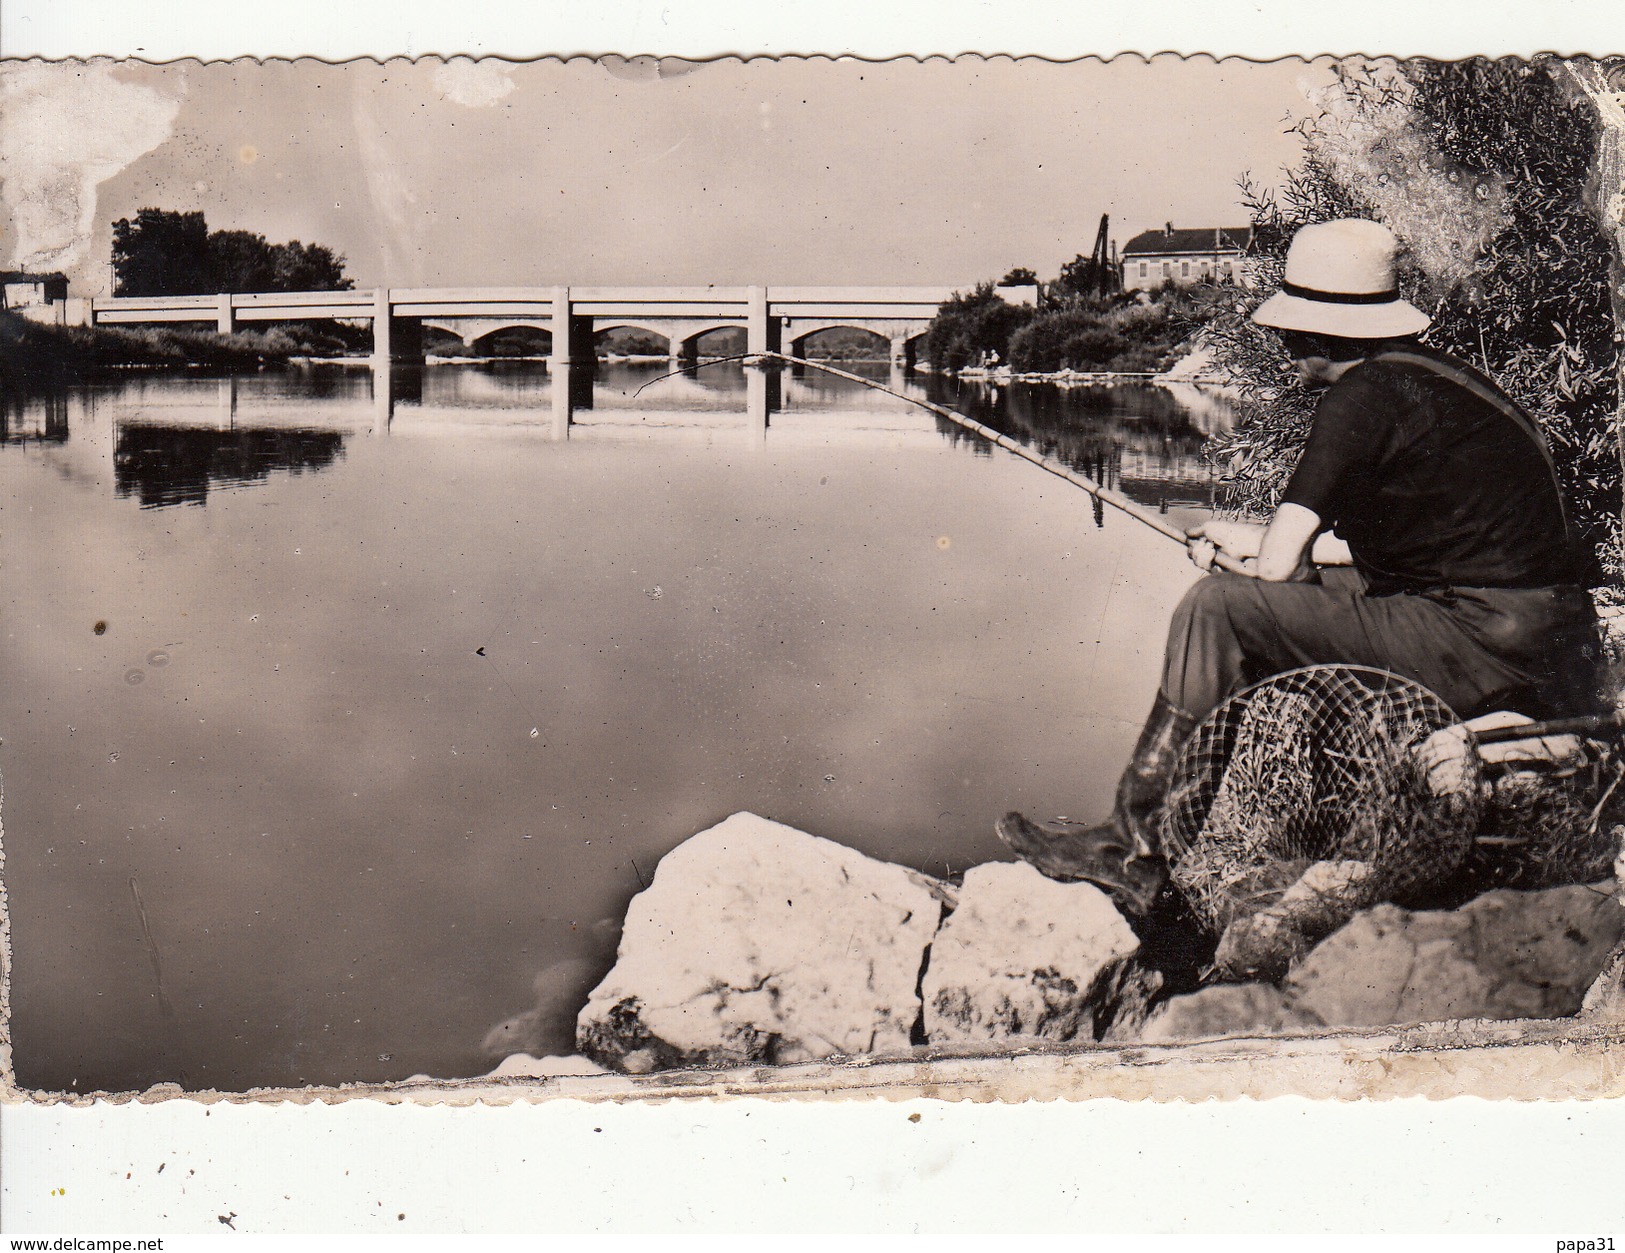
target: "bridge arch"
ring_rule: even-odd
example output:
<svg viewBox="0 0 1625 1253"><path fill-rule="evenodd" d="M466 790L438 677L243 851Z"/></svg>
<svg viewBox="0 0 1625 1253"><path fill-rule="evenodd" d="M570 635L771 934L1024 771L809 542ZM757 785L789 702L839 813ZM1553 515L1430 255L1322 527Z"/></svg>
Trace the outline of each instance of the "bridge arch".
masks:
<svg viewBox="0 0 1625 1253"><path fill-rule="evenodd" d="M458 325L455 320L446 320L424 319L421 324L424 330L437 330L458 340L465 348L471 346L465 327Z"/></svg>
<svg viewBox="0 0 1625 1253"><path fill-rule="evenodd" d="M895 364L911 369L915 361L919 342L929 330L929 321L885 321L845 318L846 319L787 320L782 333L787 352L803 357L807 339L824 331L838 329L862 330L888 343L890 360Z"/></svg>
<svg viewBox="0 0 1625 1253"><path fill-rule="evenodd" d="M546 352L551 352L551 327L548 319L533 317L424 317L420 324L423 329L435 329L456 338L469 350L481 352L488 348L491 337L506 331L523 330L536 334L547 345Z"/></svg>
<svg viewBox="0 0 1625 1253"><path fill-rule="evenodd" d="M796 326L784 332L785 350L795 356L806 356L810 340L815 336L834 330L848 330L861 332L872 338L883 349L890 348L894 336L874 325L853 320L829 321L823 325Z"/></svg>
<svg viewBox="0 0 1625 1253"><path fill-rule="evenodd" d="M918 358L921 345L928 333L928 328L896 336L892 343L893 360L902 364L912 371Z"/></svg>
<svg viewBox="0 0 1625 1253"><path fill-rule="evenodd" d="M456 326L433 321L426 321L421 324L423 350L427 353L444 352L449 350L449 342L455 342L458 352L471 352L472 348L464 330ZM444 338L437 342L428 332L437 332Z"/></svg>
<svg viewBox="0 0 1625 1253"><path fill-rule="evenodd" d="M719 331L737 331L743 333L747 330L745 323L739 320L728 320L711 323L694 323L673 332L671 336L673 356L691 357L698 354L699 340L703 337Z"/></svg>
<svg viewBox="0 0 1625 1253"><path fill-rule="evenodd" d="M681 355L680 337L673 332L669 324L663 325L656 321L637 321L622 319L605 319L601 322L595 320L592 330L592 336L595 353L602 348L603 337L617 330L626 330L640 332L667 346L667 357L675 358Z"/></svg>
<svg viewBox="0 0 1625 1253"><path fill-rule="evenodd" d="M641 322L622 319L606 319L601 322L595 320L593 330L595 338L610 331L621 329L640 331L655 337L665 339L671 338L670 326L663 326L654 321Z"/></svg>
<svg viewBox="0 0 1625 1253"><path fill-rule="evenodd" d="M550 327L535 321L516 321L510 323L482 328L480 333L471 337L468 342L470 347L486 355L494 345L495 338L507 332L524 331L546 344L538 343L536 355L551 355L553 348L553 335Z"/></svg>
<svg viewBox="0 0 1625 1253"><path fill-rule="evenodd" d="M889 341L891 337L890 330L875 323L850 318L805 322L796 319L784 331L785 343L800 345L810 336L831 330L859 330Z"/></svg>

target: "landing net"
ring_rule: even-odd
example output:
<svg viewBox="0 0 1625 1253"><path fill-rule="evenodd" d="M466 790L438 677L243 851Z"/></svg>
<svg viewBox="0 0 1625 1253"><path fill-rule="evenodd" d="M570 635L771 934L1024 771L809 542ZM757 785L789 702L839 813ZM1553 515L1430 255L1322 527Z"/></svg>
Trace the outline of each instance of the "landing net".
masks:
<svg viewBox="0 0 1625 1253"><path fill-rule="evenodd" d="M1418 750L1432 734L1458 722L1450 708L1421 684L1382 670L1345 666L1318 666L1283 673L1233 696L1200 724L1180 754L1164 813L1161 837L1172 880L1216 935L1233 921L1271 904L1316 864L1332 863L1347 913L1443 881L1468 859L1483 802L1477 754L1463 752L1443 789Z"/></svg>

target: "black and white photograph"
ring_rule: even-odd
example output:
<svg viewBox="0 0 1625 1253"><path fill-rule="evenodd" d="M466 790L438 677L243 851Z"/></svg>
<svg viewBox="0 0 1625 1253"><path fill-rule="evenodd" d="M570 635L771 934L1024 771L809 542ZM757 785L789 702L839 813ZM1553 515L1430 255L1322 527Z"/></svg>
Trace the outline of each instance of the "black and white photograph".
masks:
<svg viewBox="0 0 1625 1253"><path fill-rule="evenodd" d="M638 55L0 59L0 650L5 1086L9 1101L655 1102L680 1097L1208 1100L1241 1096L1590 1098L1615 1095L1625 1008L1625 443L1625 60L1601 50L1508 56L1127 54L1101 58Z"/></svg>
<svg viewBox="0 0 1625 1253"><path fill-rule="evenodd" d="M546 1080L558 1091L769 1067L812 1089L858 1059L866 1082L903 1082L911 1064L1045 1053L1108 1070L1126 1048L1351 1034L1376 1051L1464 1022L1486 1040L1609 1032L1619 1018L1620 664L1618 205L1622 65L1586 58L1241 62L1176 56L1075 62L973 57L878 63L839 58L7 63L4 495L8 518L4 768L12 1082L57 1095Z"/></svg>

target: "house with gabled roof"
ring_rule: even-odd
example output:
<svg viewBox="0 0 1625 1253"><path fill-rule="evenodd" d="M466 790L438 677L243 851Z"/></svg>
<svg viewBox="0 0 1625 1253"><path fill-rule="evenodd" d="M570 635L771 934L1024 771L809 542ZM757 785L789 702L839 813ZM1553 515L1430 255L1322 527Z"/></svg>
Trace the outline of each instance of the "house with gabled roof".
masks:
<svg viewBox="0 0 1625 1253"><path fill-rule="evenodd" d="M1169 282L1179 287L1204 282L1246 283L1245 260L1253 249L1253 228L1176 228L1170 222L1163 228L1143 232L1127 242L1120 254L1122 285L1124 291L1153 290Z"/></svg>

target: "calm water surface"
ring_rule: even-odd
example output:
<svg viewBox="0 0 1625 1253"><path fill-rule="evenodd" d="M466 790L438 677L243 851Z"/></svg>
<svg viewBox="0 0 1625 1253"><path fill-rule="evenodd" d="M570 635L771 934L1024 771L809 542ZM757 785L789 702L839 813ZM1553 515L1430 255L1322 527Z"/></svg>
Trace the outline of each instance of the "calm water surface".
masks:
<svg viewBox="0 0 1625 1253"><path fill-rule="evenodd" d="M936 874L1004 856L991 825L1005 809L1077 814L1101 810L1154 690L1166 613L1195 575L1179 548L1069 486L906 403L818 374L767 381L725 365L655 382L661 367L613 366L556 388L540 366L443 366L374 382L365 369L334 367L240 378L144 377L5 404L0 466L6 557L0 724L16 1075L27 1088L120 1091L172 1080L192 1089L466 1075L490 1069L486 1031L545 996L561 1051L579 998L611 961L625 904L671 846L744 808ZM985 389L895 376L1188 520L1211 501L1201 434L1225 418L1211 403L1152 390Z"/></svg>

